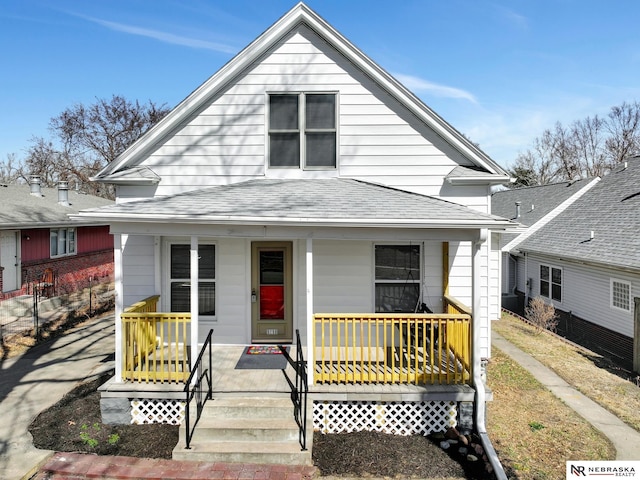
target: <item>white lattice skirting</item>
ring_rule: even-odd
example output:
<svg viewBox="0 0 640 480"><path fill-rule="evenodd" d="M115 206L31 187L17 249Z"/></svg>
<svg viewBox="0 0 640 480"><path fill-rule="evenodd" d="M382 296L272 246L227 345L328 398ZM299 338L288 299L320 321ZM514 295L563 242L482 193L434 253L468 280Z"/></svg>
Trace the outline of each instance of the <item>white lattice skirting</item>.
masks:
<svg viewBox="0 0 640 480"><path fill-rule="evenodd" d="M180 425L184 419L185 409L185 401L154 399L131 399L131 424L148 424L159 423L176 425Z"/></svg>
<svg viewBox="0 0 640 480"><path fill-rule="evenodd" d="M358 431L374 431L398 435L411 435L416 434L425 435L446 430L450 427L457 425L457 402L380 402L374 401L346 402L316 401L313 406L313 419L314 429L326 433L346 433Z"/></svg>

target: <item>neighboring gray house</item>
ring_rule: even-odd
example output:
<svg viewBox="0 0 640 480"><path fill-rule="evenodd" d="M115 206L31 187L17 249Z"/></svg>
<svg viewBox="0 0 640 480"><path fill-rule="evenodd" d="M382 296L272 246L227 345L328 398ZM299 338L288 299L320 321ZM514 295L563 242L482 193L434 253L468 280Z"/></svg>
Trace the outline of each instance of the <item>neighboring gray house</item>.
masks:
<svg viewBox="0 0 640 480"><path fill-rule="evenodd" d="M597 183L601 179L591 179L571 181L539 186L517 188L495 192L492 196L491 210L492 214L511 219L519 223L522 227L514 231L500 235L496 234L491 245L498 245L501 252L501 280L500 291L502 295L502 307L519 314L523 314L525 305L530 293L527 283L527 278L525 264L525 258L519 249L519 245L531 235L537 231L562 212Z"/></svg>
<svg viewBox="0 0 640 480"><path fill-rule="evenodd" d="M529 284L527 292L529 297L542 296L552 302L557 309L568 314L563 316L559 329L571 339L615 360L625 367L640 370L638 346L640 283L640 157L633 157L604 177L559 215L520 243L518 247L525 260L525 275Z"/></svg>

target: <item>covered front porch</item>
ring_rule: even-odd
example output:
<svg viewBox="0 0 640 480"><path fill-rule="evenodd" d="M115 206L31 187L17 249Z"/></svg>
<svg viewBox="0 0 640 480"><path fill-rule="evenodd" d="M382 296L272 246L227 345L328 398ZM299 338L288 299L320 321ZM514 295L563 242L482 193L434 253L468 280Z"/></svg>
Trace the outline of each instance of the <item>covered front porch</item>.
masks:
<svg viewBox="0 0 640 480"><path fill-rule="evenodd" d="M472 378L471 310L456 299L445 295L446 313L405 313L313 314L310 341L302 347L312 385L319 386L352 384L367 385L469 385ZM192 360L198 356L190 344L193 337L190 312L157 312L160 297L155 295L130 306L121 314L122 346L121 372L123 381L139 384L184 384L191 374ZM229 371L229 358L239 356L244 346L229 346L217 345L214 331L212 353L216 366L226 365L220 372ZM232 381L221 382L214 388L220 392L237 388L238 373L249 376L246 372L235 372ZM266 386L263 380L254 383L259 390L264 391ZM217 379L225 379L224 374L220 374Z"/></svg>

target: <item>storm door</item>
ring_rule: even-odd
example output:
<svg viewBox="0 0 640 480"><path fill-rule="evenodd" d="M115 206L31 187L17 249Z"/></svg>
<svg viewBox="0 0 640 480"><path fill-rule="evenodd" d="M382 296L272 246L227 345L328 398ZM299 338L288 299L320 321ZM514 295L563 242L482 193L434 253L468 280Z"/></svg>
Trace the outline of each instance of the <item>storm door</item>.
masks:
<svg viewBox="0 0 640 480"><path fill-rule="evenodd" d="M268 343L291 342L293 325L292 298L292 242L253 242L252 247L252 271L251 294L252 328L252 343Z"/></svg>
<svg viewBox="0 0 640 480"><path fill-rule="evenodd" d="M0 233L0 266L3 267L0 271L0 275L2 275L2 291L7 292L15 290L19 288L18 277L18 231L4 231Z"/></svg>

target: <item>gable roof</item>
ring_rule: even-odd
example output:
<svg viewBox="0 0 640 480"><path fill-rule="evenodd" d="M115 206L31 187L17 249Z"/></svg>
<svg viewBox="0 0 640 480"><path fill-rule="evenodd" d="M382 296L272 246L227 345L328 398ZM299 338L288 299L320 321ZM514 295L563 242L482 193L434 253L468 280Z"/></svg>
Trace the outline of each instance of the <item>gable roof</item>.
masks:
<svg viewBox="0 0 640 480"><path fill-rule="evenodd" d="M136 175L123 174L118 178L115 174L136 166L160 143L180 126L182 122L198 112L208 104L214 96L231 84L253 63L293 30L303 24L312 30L334 49L376 83L385 91L399 102L484 173L476 172L476 181L482 178L485 183L506 183L509 179L509 174L471 142L440 117L395 79L369 58L313 11L303 3L299 3L225 65L177 106L161 121L128 149L118 158L96 175L92 180L107 182L125 181L132 182L136 181Z"/></svg>
<svg viewBox="0 0 640 480"><path fill-rule="evenodd" d="M0 215L0 229L44 228L54 226L77 225L78 221L71 220L68 215L75 214L84 209L95 208L115 204L110 200L74 191L68 191L68 205L58 204L58 190L54 188L41 188L41 196L32 195L30 185L0 185L0 204L2 208ZM83 222L87 224L87 218Z"/></svg>
<svg viewBox="0 0 640 480"><path fill-rule="evenodd" d="M605 176L591 189L548 224L520 244L520 250L548 255L565 259L640 271L640 159L636 157L630 160L623 166Z"/></svg>
<svg viewBox="0 0 640 480"><path fill-rule="evenodd" d="M234 223L248 225L280 225L349 226L439 228L507 228L511 225L509 221L440 199L352 179L333 178L329 179L258 179L197 190L164 197L122 203L81 213L82 218L91 217L107 221L136 222Z"/></svg>
<svg viewBox="0 0 640 480"><path fill-rule="evenodd" d="M517 222L526 227L541 228L541 222L547 222L557 215L569 205L592 187L600 179L591 178L545 185L519 188L494 192L491 198L491 210L492 214L507 218ZM503 235L501 243L507 250L516 247L518 242L513 241L519 236L521 241L536 230L530 229L527 233L511 233ZM516 218L517 212L516 202L520 202L520 216Z"/></svg>

